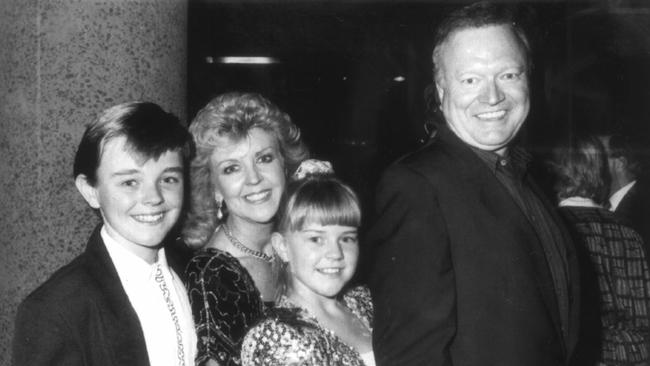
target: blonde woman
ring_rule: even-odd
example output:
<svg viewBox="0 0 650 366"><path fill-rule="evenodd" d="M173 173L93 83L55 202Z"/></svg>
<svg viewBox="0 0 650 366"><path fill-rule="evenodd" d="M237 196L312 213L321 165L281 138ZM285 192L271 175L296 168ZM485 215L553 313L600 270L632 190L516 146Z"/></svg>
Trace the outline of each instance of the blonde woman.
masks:
<svg viewBox="0 0 650 366"><path fill-rule="evenodd" d="M308 154L300 138L300 132L288 116L265 98L257 94L227 93L214 98L199 112L189 127L197 147L196 157L191 163L191 206L184 228L184 239L188 245L198 250L186 269L188 287L198 338L197 365L239 365L240 344L248 328L264 315L267 308L272 305L278 291L277 276L277 261L272 252L270 241L275 215L285 187L286 178Z"/></svg>

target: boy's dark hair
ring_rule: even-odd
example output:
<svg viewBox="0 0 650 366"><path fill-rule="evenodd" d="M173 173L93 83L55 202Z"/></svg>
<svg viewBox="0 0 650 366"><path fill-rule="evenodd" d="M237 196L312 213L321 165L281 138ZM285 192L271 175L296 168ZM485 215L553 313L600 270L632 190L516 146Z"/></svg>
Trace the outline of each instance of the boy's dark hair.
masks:
<svg viewBox="0 0 650 366"><path fill-rule="evenodd" d="M88 183L94 186L97 178L96 173L100 163L104 147L111 139L122 136L126 137L128 147L135 153L146 159L157 159L164 153L171 150L179 150L186 162L190 159L193 151L192 146L192 137L176 116L163 110L159 105L149 102L129 102L114 106L102 112L95 120L88 124L77 150L74 161L73 174L75 178L81 174L86 175Z"/></svg>

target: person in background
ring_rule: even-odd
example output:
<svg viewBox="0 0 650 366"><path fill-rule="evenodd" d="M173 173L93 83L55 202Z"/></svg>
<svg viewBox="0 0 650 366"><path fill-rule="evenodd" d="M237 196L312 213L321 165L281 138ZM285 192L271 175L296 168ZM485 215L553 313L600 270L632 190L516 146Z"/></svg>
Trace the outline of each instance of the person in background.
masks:
<svg viewBox="0 0 650 366"><path fill-rule="evenodd" d="M609 172L611 177L611 182L609 202L611 211L613 211L631 227L639 233L643 239L646 252L650 253L650 186L644 175L641 153L645 147L637 141L624 135L615 134L600 136L607 152Z"/></svg>
<svg viewBox="0 0 650 366"><path fill-rule="evenodd" d="M555 188L559 202L560 210L568 223L576 243L581 272L582 303L580 336L573 365L647 365L649 361L650 342L650 273L642 240L636 232L617 218L615 214L605 208L609 190L609 176L607 158L604 148L598 138L590 136L575 139L569 148L559 148L555 150L551 166L556 176Z"/></svg>
<svg viewBox="0 0 650 366"><path fill-rule="evenodd" d="M264 314L267 307L271 306L278 292L277 278L278 262L274 256L270 242L274 219L285 185L286 178L309 153L300 138L300 130L291 121L290 117L265 98L257 94L228 93L216 97L200 110L189 127L196 144L197 153L191 164L191 203L183 231L183 238L187 245L198 250L186 268L187 284L199 341L196 365L239 365L241 342L247 330Z"/></svg>
<svg viewBox="0 0 650 366"><path fill-rule="evenodd" d="M369 291L364 287L345 288L355 272L359 253L358 228L361 222L361 211L358 198L351 188L335 178L328 163L308 160L302 164L295 179L289 184L278 213L276 232L272 235L272 245L282 262L283 290L275 309L271 310L266 318L251 329L245 337L242 349L242 362L245 366L268 365L344 365L375 366L371 340L373 310Z"/></svg>
<svg viewBox="0 0 650 366"><path fill-rule="evenodd" d="M84 253L56 272L20 305L16 321L13 354L13 366L62 365L133 365L172 366L193 365L197 341L191 311L185 287L175 271L168 266L166 253L162 243L179 218L183 204L185 166L191 155L191 136L175 116L164 111L156 103L132 102L115 106L102 112L99 117L87 126L75 156L74 173L76 187L89 205L101 215L102 223L93 231Z"/></svg>
<svg viewBox="0 0 650 366"><path fill-rule="evenodd" d="M368 280L375 307L373 342L378 365L510 365L545 366L566 364L576 342L578 283L577 268L571 239L553 205L546 200L527 170L528 154L513 143L530 110L529 80L531 65L529 40L509 5L480 2L452 11L440 24L435 37L433 56L436 97L445 122L438 125L435 134L425 146L388 167L378 185L376 197L377 216L367 236L374 259Z"/></svg>

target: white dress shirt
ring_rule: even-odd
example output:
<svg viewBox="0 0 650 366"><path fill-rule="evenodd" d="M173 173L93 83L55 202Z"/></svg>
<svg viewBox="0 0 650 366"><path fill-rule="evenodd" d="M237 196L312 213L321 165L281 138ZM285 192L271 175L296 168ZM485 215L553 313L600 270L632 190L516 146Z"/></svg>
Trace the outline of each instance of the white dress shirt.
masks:
<svg viewBox="0 0 650 366"><path fill-rule="evenodd" d="M182 282L179 278L167 264L164 249L159 249L157 261L152 265L129 251L109 236L103 226L101 236L119 276L123 287L139 319L143 332L151 366L165 366L194 365L194 360L196 353L196 336L192 314L186 290ZM164 295L159 281L163 279L168 292L169 304ZM159 267L163 277L156 280L156 273Z"/></svg>
<svg viewBox="0 0 650 366"><path fill-rule="evenodd" d="M594 202L592 199L578 196L575 196L564 199L559 202L559 207L567 207L565 206L574 207L602 207Z"/></svg>
<svg viewBox="0 0 650 366"><path fill-rule="evenodd" d="M609 199L610 205L610 211L615 211L618 206L622 200L629 191L634 185L636 183L636 179L621 188L611 195Z"/></svg>

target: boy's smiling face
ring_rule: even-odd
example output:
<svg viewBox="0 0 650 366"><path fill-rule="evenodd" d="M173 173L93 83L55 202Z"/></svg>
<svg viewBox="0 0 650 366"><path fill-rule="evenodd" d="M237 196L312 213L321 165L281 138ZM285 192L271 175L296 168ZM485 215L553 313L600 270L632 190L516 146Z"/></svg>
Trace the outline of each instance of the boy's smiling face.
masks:
<svg viewBox="0 0 650 366"><path fill-rule="evenodd" d="M105 144L97 172L97 180L94 186L90 185L83 175L77 177L76 185L90 206L100 210L107 233L127 249L148 262L154 262L160 244L179 218L183 202L183 160L180 152L171 150L164 153L157 159L145 160L129 148L126 138L122 136L110 140Z"/></svg>

